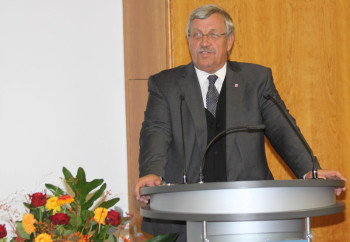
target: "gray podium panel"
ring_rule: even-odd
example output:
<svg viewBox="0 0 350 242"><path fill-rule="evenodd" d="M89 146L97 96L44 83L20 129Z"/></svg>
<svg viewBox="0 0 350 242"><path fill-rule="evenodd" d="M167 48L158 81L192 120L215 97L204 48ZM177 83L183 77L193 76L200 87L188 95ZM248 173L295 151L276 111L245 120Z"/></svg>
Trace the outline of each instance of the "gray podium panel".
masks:
<svg viewBox="0 0 350 242"><path fill-rule="evenodd" d="M174 185L170 184L154 187L142 188L141 195L151 195L150 205L141 209L141 215L150 218L187 221L187 237L189 242L202 241L218 242L225 241L237 241L241 242L260 241L300 240L310 235L310 225L305 223L305 218L320 216L341 212L345 210L345 203L336 201L334 189L345 185L345 181L335 180L329 180L315 179L313 180L254 181L246 181L194 184L182 184Z"/></svg>
<svg viewBox="0 0 350 242"><path fill-rule="evenodd" d="M207 239L211 242L213 241L218 242L258 242L292 240L299 240L304 239L305 233L305 228L304 219L293 219L291 220L279 220L257 221L226 222L208 222L207 227ZM195 222L187 221L187 241L192 242L202 242L202 222Z"/></svg>

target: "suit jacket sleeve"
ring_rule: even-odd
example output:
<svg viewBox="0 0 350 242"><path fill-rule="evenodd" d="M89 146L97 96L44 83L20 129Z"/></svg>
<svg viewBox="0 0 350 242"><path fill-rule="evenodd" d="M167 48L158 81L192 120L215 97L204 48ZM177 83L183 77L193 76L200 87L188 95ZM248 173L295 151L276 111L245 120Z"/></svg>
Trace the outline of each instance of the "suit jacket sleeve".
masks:
<svg viewBox="0 0 350 242"><path fill-rule="evenodd" d="M310 155L298 136L296 134L286 118L276 104L269 100L263 97L268 94L273 96L288 113L288 117L295 125L299 129L294 118L290 114L284 103L278 93L275 87L270 69L268 68L266 85L263 94L260 98L262 115L265 125L266 125L265 134L271 144L281 157L287 164L298 178L301 178L313 168L312 160ZM317 161L316 165L319 169L320 167Z"/></svg>
<svg viewBox="0 0 350 242"><path fill-rule="evenodd" d="M166 99L160 91L155 80L156 76L151 76L148 82L149 96L145 113L140 136L140 154L139 161L140 177L150 174L155 174L160 176L164 176L164 172L167 161L167 154L169 146L172 140L170 113L168 104Z"/></svg>

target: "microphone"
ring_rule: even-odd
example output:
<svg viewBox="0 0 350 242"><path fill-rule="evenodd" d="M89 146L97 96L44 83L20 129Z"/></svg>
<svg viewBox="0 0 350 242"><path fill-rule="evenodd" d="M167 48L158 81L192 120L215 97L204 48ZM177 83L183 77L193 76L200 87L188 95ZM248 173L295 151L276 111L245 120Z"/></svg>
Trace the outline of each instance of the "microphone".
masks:
<svg viewBox="0 0 350 242"><path fill-rule="evenodd" d="M316 165L316 160L317 160L312 151L312 150L305 139L301 133L301 131L297 128L296 124L291 121L289 116L287 112L283 106L276 100L273 95L269 94L265 94L264 97L265 99L270 100L277 106L287 120L289 124L293 129L293 130L297 135L308 152L311 158L313 166L312 173L312 177L313 179L317 179L318 177Z"/></svg>
<svg viewBox="0 0 350 242"><path fill-rule="evenodd" d="M204 170L205 161L208 151L217 140L229 134L237 132L252 132L260 130L262 130L266 127L264 126L266 125L260 124L256 125L246 126L241 126L233 127L226 129L222 131L213 138L207 146L203 155L201 162L199 178L199 183L204 183L203 168Z"/></svg>
<svg viewBox="0 0 350 242"><path fill-rule="evenodd" d="M182 95L179 96L180 102L180 109L181 125L182 137L183 155L183 162L184 166L183 173L183 183L186 184L187 184L187 176L186 159L185 145L184 136L183 119L182 104L185 99L186 98Z"/></svg>

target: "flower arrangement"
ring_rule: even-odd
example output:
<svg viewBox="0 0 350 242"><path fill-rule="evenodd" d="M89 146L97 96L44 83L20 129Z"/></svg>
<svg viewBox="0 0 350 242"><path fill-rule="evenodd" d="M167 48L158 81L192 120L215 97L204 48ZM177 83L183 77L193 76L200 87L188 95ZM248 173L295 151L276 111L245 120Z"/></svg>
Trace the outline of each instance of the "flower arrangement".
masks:
<svg viewBox="0 0 350 242"><path fill-rule="evenodd" d="M46 188L53 194L49 195L40 192L29 195L29 202L24 204L28 211L23 216L21 221L13 222L12 226L16 236L9 241L32 241L39 242L62 241L77 241L81 242L94 241L117 241L116 236L112 233L108 233L112 227L114 231L128 223L130 217L122 217L119 212L110 208L118 202L120 198L107 199L110 194L105 191L107 186L102 179L97 179L87 182L84 170L79 168L75 177L63 166L64 181L75 195L71 196L58 187L50 184L45 184ZM5 225L0 224L0 241L6 241L7 232ZM96 209L90 209L95 205Z"/></svg>
<svg viewBox="0 0 350 242"><path fill-rule="evenodd" d="M64 183L71 189L72 196L57 186L50 184L45 184L45 186L52 194L50 195L39 192L29 195L28 202L24 202L24 205L27 210L20 221L10 221L10 224L16 236L8 241L13 242L22 242L26 241L33 242L72 242L111 241L116 242L119 236L115 236L116 231L121 231L131 218L130 216L124 217L117 211L111 208L121 199L117 198L108 199L110 193L106 190L107 186L103 179L95 179L90 182L86 181L86 176L83 168L79 168L75 177L63 166ZM177 234L163 234L146 241L147 242L170 242L175 241L178 236ZM7 230L5 224L0 224L0 242L7 242ZM130 242L130 240L121 235L120 236L125 242Z"/></svg>

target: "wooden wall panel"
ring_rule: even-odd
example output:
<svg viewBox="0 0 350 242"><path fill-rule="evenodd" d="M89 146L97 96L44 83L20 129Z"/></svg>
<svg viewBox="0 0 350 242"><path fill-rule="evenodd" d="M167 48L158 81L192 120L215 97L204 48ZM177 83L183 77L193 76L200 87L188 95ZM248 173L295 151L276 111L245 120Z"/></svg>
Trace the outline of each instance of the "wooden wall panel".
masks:
<svg viewBox="0 0 350 242"><path fill-rule="evenodd" d="M127 98L128 102L127 120L128 156L128 181L129 203L129 212L134 215L134 217L130 224L132 228L135 224L140 232L141 228L141 224L142 218L139 211L142 204L133 198L133 187L138 177L139 173L138 157L139 153L139 147L138 143L140 132L141 125L144 117L144 109L145 111L148 96L147 85L147 79L129 79L126 83Z"/></svg>
<svg viewBox="0 0 350 242"><path fill-rule="evenodd" d="M124 0L123 4L124 24L125 74L128 79L147 79L152 74L154 74L167 67L167 36L166 32L167 26L167 4L167 0L149 0L145 1L139 0Z"/></svg>
<svg viewBox="0 0 350 242"><path fill-rule="evenodd" d="M190 59L185 32L188 16L193 9L203 4L214 3L224 7L232 16L236 30L234 48L230 56L231 60L255 63L271 67L273 72L276 86L290 111L295 118L304 135L324 169L333 169L341 171L346 177L350 178L350 148L350 76L350 0L245 0L215 1L195 0L191 1L183 0L171 0L171 22L169 31L172 35L171 44L171 58L174 66L189 63ZM344 213L312 219L313 227L317 235L317 241L346 241L350 232L349 208ZM275 153L267 143L269 165L276 179L291 179L295 177ZM339 198L345 201L347 207L350 207L350 197L346 194Z"/></svg>
<svg viewBox="0 0 350 242"><path fill-rule="evenodd" d="M167 56L167 0L123 0L124 39L125 78L127 139L128 173L129 212L135 216L130 223L132 241L136 241L133 237L133 226L136 225L139 232L142 219L139 212L141 204L133 198L133 186L139 175L138 157L139 153L139 138L141 126L144 116L143 116L147 101L148 96L147 83L149 76L158 72L166 68L168 63ZM146 238L151 238L145 232Z"/></svg>

